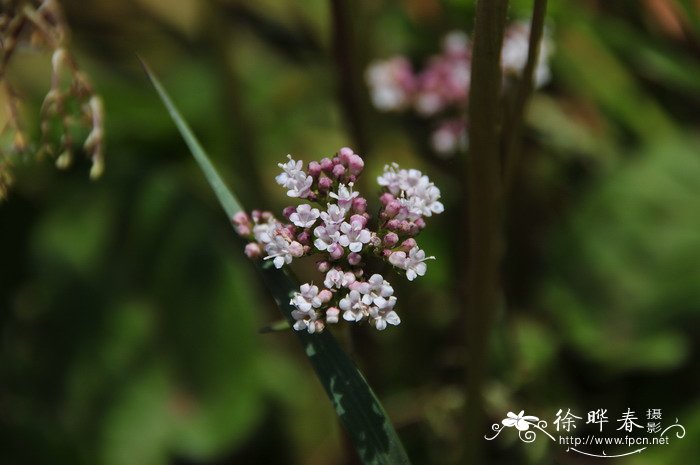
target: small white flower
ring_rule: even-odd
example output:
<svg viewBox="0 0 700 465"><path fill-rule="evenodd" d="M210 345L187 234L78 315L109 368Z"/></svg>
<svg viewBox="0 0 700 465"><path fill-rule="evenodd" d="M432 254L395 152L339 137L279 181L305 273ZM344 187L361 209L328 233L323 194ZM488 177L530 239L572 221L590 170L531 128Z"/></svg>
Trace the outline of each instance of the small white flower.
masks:
<svg viewBox="0 0 700 465"><path fill-rule="evenodd" d="M294 256L299 256L298 250L302 250L303 254L303 246L295 241L290 242L282 234L275 234L271 241L265 245L265 250L267 254L264 260L273 259L274 266L279 269L285 264L291 263Z"/></svg>
<svg viewBox="0 0 700 465"><path fill-rule="evenodd" d="M330 251L339 241L341 236L340 231L329 226L317 226L314 230L314 235L318 238L313 242L316 248L321 251Z"/></svg>
<svg viewBox="0 0 700 465"><path fill-rule="evenodd" d="M356 278L354 274L350 272L343 272L341 269L334 268L329 270L325 278L324 283L325 287L329 289L338 288L338 289L347 287L356 281Z"/></svg>
<svg viewBox="0 0 700 465"><path fill-rule="evenodd" d="M420 200L416 204L420 206L423 215L429 217L434 213L438 214L444 212L444 207L442 203L437 200L440 198L440 190L431 183L418 186L414 191L412 198L416 198Z"/></svg>
<svg viewBox="0 0 700 465"><path fill-rule="evenodd" d="M327 211L320 213L320 217L324 222L326 226L337 226L344 222L347 210L341 208L335 204L328 204Z"/></svg>
<svg viewBox="0 0 700 465"><path fill-rule="evenodd" d="M402 251L393 252L389 257L389 262L396 267L406 270L406 276L409 281L413 281L416 277L425 275L428 266L423 262L430 259L435 259L435 256L426 257L425 252L416 246L409 251L408 255Z"/></svg>
<svg viewBox="0 0 700 465"><path fill-rule="evenodd" d="M289 161L285 164L279 163L278 166L283 169L283 172L275 178L277 183L287 189L287 196L295 198L304 198L308 196L310 192L310 188L313 182L313 178L306 173L302 168L303 162L293 160L289 154L288 157Z"/></svg>
<svg viewBox="0 0 700 465"><path fill-rule="evenodd" d="M319 209L313 208L308 204L302 204L297 207L296 211L292 213L289 217L290 221L295 225L302 228L308 228L312 226L320 216L320 212Z"/></svg>
<svg viewBox="0 0 700 465"><path fill-rule="evenodd" d="M384 279L382 275L378 274L373 274L366 283L367 286L360 289L360 292L370 296L373 304L383 308L384 303L386 298L388 298L393 295L394 290L390 283Z"/></svg>
<svg viewBox="0 0 700 465"><path fill-rule="evenodd" d="M338 188L338 192L336 193L333 192L329 193L329 197L337 199L337 203L340 208L347 211L351 208L353 200L359 196L359 192L353 192L353 187L354 183L350 182L347 187L341 183Z"/></svg>
<svg viewBox="0 0 700 465"><path fill-rule="evenodd" d="M340 300L339 305L340 309L344 311L343 318L347 321L359 322L360 321L369 314L369 307L363 300L362 294L356 290L351 290L344 298Z"/></svg>
<svg viewBox="0 0 700 465"><path fill-rule="evenodd" d="M256 224L253 228L253 234L256 241L264 245L272 241L276 231L280 224L278 221L271 217L266 223L260 223Z"/></svg>
<svg viewBox="0 0 700 465"><path fill-rule="evenodd" d="M287 155L289 161L285 163L278 163L278 166L283 169L283 172L274 178L278 184L284 187L287 187L287 184L301 173L303 173L302 167L304 162L300 161L296 161L292 159L291 155Z"/></svg>
<svg viewBox="0 0 700 465"><path fill-rule="evenodd" d="M349 247L350 251L358 253L362 250L363 244L367 244L370 240L371 236L369 230L363 228L362 224L358 221L354 221L350 223L345 222L341 224L340 229L343 234L339 239L339 244L344 247Z"/></svg>
<svg viewBox="0 0 700 465"><path fill-rule="evenodd" d="M314 308L318 308L323 304L319 296L319 290L317 286L306 283L301 285L299 292L295 292L289 303L299 310L299 311L308 312Z"/></svg>
<svg viewBox="0 0 700 465"><path fill-rule="evenodd" d="M388 324L396 326L400 324L401 320L397 313L393 309L397 299L393 296L387 299L385 304L382 308L378 307L371 307L369 314L376 329L380 331L384 330Z"/></svg>
<svg viewBox="0 0 700 465"><path fill-rule="evenodd" d="M326 322L329 324L333 324L338 323L339 319L339 314L340 312L338 308L334 307L330 307L326 312Z"/></svg>
<svg viewBox="0 0 700 465"><path fill-rule="evenodd" d="M325 326L322 320L319 320L317 312L313 310L306 312L296 310L292 312L292 316L296 321L293 326L294 330L301 331L306 329L308 333L313 334L322 332Z"/></svg>

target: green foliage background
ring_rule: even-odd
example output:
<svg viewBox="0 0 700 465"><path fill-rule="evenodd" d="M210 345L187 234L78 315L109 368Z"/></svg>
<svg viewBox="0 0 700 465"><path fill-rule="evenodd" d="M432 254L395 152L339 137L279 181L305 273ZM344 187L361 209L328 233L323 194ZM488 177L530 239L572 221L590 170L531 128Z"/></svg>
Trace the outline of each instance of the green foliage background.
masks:
<svg viewBox="0 0 700 465"><path fill-rule="evenodd" d="M253 267L241 254L243 244L222 218L216 201L142 72L134 53L151 62L242 202L276 211L288 203L272 179L287 152L306 160L319 158L352 143L337 96L328 2L153 0L63 1L73 32L72 47L106 102L108 148L104 179L90 184L83 164L61 173L47 163L19 167L18 182L8 201L0 205L0 463L142 465L252 463L319 464L354 463L329 402L290 333L258 334L258 329L280 317ZM687 429L687 438L614 462L624 464L686 464L700 453L700 403L698 399L700 280L700 11L693 1L638 2L550 2L549 25L554 41L553 82L535 96L529 110L525 155L508 208L505 269L505 306L497 318L488 385L488 411L494 422L520 409L551 421L559 407L579 413L607 407L612 420L625 409L664 408L666 424L677 418ZM459 307L455 244L466 236L456 228L460 180L436 163L425 144L429 123L373 112L364 93L360 107L369 146L364 190L371 193L374 177L389 160L424 169L442 189L448 212L432 221L420 243L436 257L425 279L399 289L403 325L381 334L363 327L354 332L357 361L380 396L415 464L448 464L460 443L464 333ZM474 5L468 0L352 2L358 70L370 60L404 52L419 62L438 48L441 35L454 28L472 31ZM579 458L539 441L529 446L504 439L488 444L490 463L582 464ZM37 108L48 86L48 57L27 53L10 69L30 108ZM527 18L531 1L511 1L510 19ZM310 263L300 263L295 270L303 279L316 279ZM681 28L653 7L669 4Z"/></svg>

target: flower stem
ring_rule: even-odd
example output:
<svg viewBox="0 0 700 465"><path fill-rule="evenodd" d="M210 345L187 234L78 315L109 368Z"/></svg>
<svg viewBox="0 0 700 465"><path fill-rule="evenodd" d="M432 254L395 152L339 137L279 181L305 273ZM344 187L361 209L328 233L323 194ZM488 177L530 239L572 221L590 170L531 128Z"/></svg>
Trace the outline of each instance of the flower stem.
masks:
<svg viewBox="0 0 700 465"><path fill-rule="evenodd" d="M504 196L508 194L512 186L520 157L522 145L522 131L524 123L525 108L534 88L534 73L538 60L544 27L544 22L547 4L547 0L534 0L533 14L531 21L527 61L518 85L510 112L505 122L503 131L504 137L503 157L504 165Z"/></svg>
<svg viewBox="0 0 700 465"><path fill-rule="evenodd" d="M349 127L353 141L358 152L366 156L368 149L368 142L362 116L364 91L362 87L363 80L357 65L357 55L356 44L349 4L348 0L330 0L333 31L332 44L338 82L338 93L344 117Z"/></svg>
<svg viewBox="0 0 700 465"><path fill-rule="evenodd" d="M463 230L468 232L468 241L462 252L462 263L467 265L467 271L462 277L465 307L467 344L466 397L464 459L458 463L481 464L482 458L484 411L482 392L488 361L488 348L492 323L499 306L501 295L499 269L501 257L502 203L501 169L499 124L500 120L501 73L500 58L508 0L479 0L476 9L469 109L469 122L470 149L464 167L466 201L462 212Z"/></svg>

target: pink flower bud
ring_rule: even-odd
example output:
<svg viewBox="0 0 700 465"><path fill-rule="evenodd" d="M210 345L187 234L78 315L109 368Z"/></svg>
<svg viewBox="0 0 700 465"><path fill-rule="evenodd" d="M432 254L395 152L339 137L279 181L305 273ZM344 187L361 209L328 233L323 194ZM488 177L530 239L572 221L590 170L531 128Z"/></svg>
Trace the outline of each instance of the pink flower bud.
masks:
<svg viewBox="0 0 700 465"><path fill-rule="evenodd" d="M252 231L249 225L236 225L235 228L236 232L243 237L249 237Z"/></svg>
<svg viewBox="0 0 700 465"><path fill-rule="evenodd" d="M374 247L378 247L380 246L382 241L381 240L375 232L372 232L371 235L370 240L370 244Z"/></svg>
<svg viewBox="0 0 700 465"><path fill-rule="evenodd" d="M319 179L318 187L319 185L319 191L325 193L329 192L332 186L333 182L331 178L325 177L323 177Z"/></svg>
<svg viewBox="0 0 700 465"><path fill-rule="evenodd" d="M251 212L251 216L254 222L256 223L260 222L262 214L260 210L254 210Z"/></svg>
<svg viewBox="0 0 700 465"><path fill-rule="evenodd" d="M352 273L354 274L357 279L358 277L358 279L362 277L364 273L364 270L361 268L360 268L356 270ZM362 284L361 282L360 284Z"/></svg>
<svg viewBox="0 0 700 465"><path fill-rule="evenodd" d="M334 165L341 164L340 158L336 156L337 157L333 157L332 160L331 160Z"/></svg>
<svg viewBox="0 0 700 465"><path fill-rule="evenodd" d="M244 251L245 254L248 258L253 259L259 258L262 254L262 250L259 244L254 242L253 242L246 244Z"/></svg>
<svg viewBox="0 0 700 465"><path fill-rule="evenodd" d="M388 249L384 249L382 252L382 254L384 258L388 258L393 252L392 250Z"/></svg>
<svg viewBox="0 0 700 465"><path fill-rule="evenodd" d="M239 211L233 216L232 221L236 224L247 224L250 222L248 216L245 212L241 211Z"/></svg>
<svg viewBox="0 0 700 465"><path fill-rule="evenodd" d="M351 174L355 175L359 175L362 171L364 167L364 160L358 155L354 154L349 157L348 168Z"/></svg>
<svg viewBox="0 0 700 465"><path fill-rule="evenodd" d="M389 204L390 202L395 200L395 197L391 194L387 192L381 195L379 199L381 203L385 206Z"/></svg>
<svg viewBox="0 0 700 465"><path fill-rule="evenodd" d="M359 281L354 281L348 285L348 288L351 290L358 290L362 283Z"/></svg>
<svg viewBox="0 0 700 465"><path fill-rule="evenodd" d="M355 183L357 180L357 176L352 174L348 176L347 177L347 181L353 183Z"/></svg>
<svg viewBox="0 0 700 465"><path fill-rule="evenodd" d="M356 281L355 273L347 271L349 272L344 273L344 279L348 284L348 286L352 284Z"/></svg>
<svg viewBox="0 0 700 465"><path fill-rule="evenodd" d="M401 221L399 226L399 230L401 233L408 234L410 230L410 224L408 221L404 220L405 221Z"/></svg>
<svg viewBox="0 0 700 465"><path fill-rule="evenodd" d="M297 207L293 206L288 206L283 209L283 216L287 218L289 218L291 214L295 212Z"/></svg>
<svg viewBox="0 0 700 465"><path fill-rule="evenodd" d="M397 230L398 230L401 222L395 219L391 219L393 220L389 220L386 224L387 229L396 231Z"/></svg>
<svg viewBox="0 0 700 465"><path fill-rule="evenodd" d="M328 158L323 158L320 162L321 170L327 174L330 174L332 171L334 165L332 161Z"/></svg>
<svg viewBox="0 0 700 465"><path fill-rule="evenodd" d="M267 211L263 211L261 214L261 219L264 221L268 221L273 218L273 216L271 212Z"/></svg>
<svg viewBox="0 0 700 465"><path fill-rule="evenodd" d="M362 197L358 197L353 200L352 204L352 208L355 213L361 214L366 212L367 206L367 200Z"/></svg>
<svg viewBox="0 0 700 465"><path fill-rule="evenodd" d="M400 248L406 252L409 252L411 249L417 246L417 243L415 239L411 238L407 239L408 240L403 241Z"/></svg>
<svg viewBox="0 0 700 465"><path fill-rule="evenodd" d="M319 176L322 170L321 164L315 161L313 161L308 164L308 174L313 177L315 178Z"/></svg>
<svg viewBox="0 0 700 465"><path fill-rule="evenodd" d="M399 238L397 234L393 232L389 232L389 233L385 235L383 240L384 244L388 247L394 247L398 242Z"/></svg>
<svg viewBox="0 0 700 465"><path fill-rule="evenodd" d="M401 210L402 206L400 202L397 200L393 200L387 204L385 208L385 212L387 216L387 217L392 218L398 214Z"/></svg>
<svg viewBox="0 0 700 465"><path fill-rule="evenodd" d="M330 270L331 266L329 262L324 260L317 263L317 267L318 271L322 273L326 273Z"/></svg>
<svg viewBox="0 0 700 465"><path fill-rule="evenodd" d="M342 177L345 173L345 167L341 164L336 164L333 169L332 172L333 176L338 179Z"/></svg>
<svg viewBox="0 0 700 465"><path fill-rule="evenodd" d="M296 241L294 241L290 243L289 248L289 252L290 252L292 256L297 258L303 256L304 252L304 248L303 245Z"/></svg>
<svg viewBox="0 0 700 465"><path fill-rule="evenodd" d="M308 245L311 239L311 234L307 231L303 231L303 232L297 235L297 239L300 243L304 245Z"/></svg>
<svg viewBox="0 0 700 465"><path fill-rule="evenodd" d="M425 228L426 224L424 219L423 218L419 218L415 220L414 221L415 225L421 230Z"/></svg>
<svg viewBox="0 0 700 465"><path fill-rule="evenodd" d="M348 255L347 259L349 264L354 266L359 264L361 262L362 258L360 254L353 252Z"/></svg>
<svg viewBox="0 0 700 465"><path fill-rule="evenodd" d="M331 291L327 289L324 289L319 292L318 297L321 301L322 303L326 303L330 301L332 299L333 295Z"/></svg>
<svg viewBox="0 0 700 465"><path fill-rule="evenodd" d="M363 229L365 227L367 222L367 218L366 217L362 215L355 214L351 216L350 221L351 224L355 222L359 222L362 226Z"/></svg>
<svg viewBox="0 0 700 465"><path fill-rule="evenodd" d="M329 248L329 251L331 259L336 260L340 259L343 256L344 252L343 248L339 244L335 244Z"/></svg>
<svg viewBox="0 0 700 465"><path fill-rule="evenodd" d="M409 224L408 222L407 234L411 236L414 236L420 232L420 228L418 226L415 222L410 222Z"/></svg>
<svg viewBox="0 0 700 465"><path fill-rule="evenodd" d="M338 323L339 319L340 310L335 307L331 307L327 309L326 314L326 322L329 324L333 324Z"/></svg>
<svg viewBox="0 0 700 465"><path fill-rule="evenodd" d="M338 157L340 161L343 165L348 166L351 158L354 154L353 150L347 147L344 147L340 149L338 153Z"/></svg>

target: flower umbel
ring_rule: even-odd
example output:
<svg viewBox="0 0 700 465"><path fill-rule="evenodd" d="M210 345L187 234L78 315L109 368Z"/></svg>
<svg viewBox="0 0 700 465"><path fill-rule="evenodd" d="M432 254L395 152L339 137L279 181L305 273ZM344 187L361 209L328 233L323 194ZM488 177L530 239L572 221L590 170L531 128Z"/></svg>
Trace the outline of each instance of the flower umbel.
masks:
<svg viewBox="0 0 700 465"><path fill-rule="evenodd" d="M412 281L426 273L428 256L417 245L415 238L426 225L425 219L444 210L439 190L422 171L401 169L397 164L387 165L377 180L381 189L379 214L374 218L368 213L368 201L353 188L364 167L364 160L347 147L339 150L335 156L304 164L288 155L288 162L277 165L283 170L276 178L277 183L286 189L288 197L304 199L310 202L284 208L283 215L289 223L278 220L269 212L253 211L249 216L245 213L237 213L232 221L238 234L250 240L244 251L249 258L271 260L276 269L288 265L295 259L307 255L321 255L317 265L322 285L305 283L290 298L295 331L322 332L326 326L344 321L354 323L366 321L380 331L400 324L401 320L395 308L397 302L392 285L380 274L371 272L369 262L386 261ZM456 41L451 46L457 54L460 44Z"/></svg>

